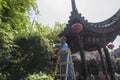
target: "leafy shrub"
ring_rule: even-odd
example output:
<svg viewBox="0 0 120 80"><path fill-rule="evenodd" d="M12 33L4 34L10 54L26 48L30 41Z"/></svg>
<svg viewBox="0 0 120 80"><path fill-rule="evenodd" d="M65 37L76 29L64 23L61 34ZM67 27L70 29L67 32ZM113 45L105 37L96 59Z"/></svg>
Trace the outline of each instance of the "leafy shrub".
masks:
<svg viewBox="0 0 120 80"><path fill-rule="evenodd" d="M118 64L120 65L120 58L118 58L116 59Z"/></svg>
<svg viewBox="0 0 120 80"><path fill-rule="evenodd" d="M29 75L26 79L25 77L25 80L53 80L53 78L49 75L44 74L46 73L38 72L40 73L34 73L33 75Z"/></svg>
<svg viewBox="0 0 120 80"><path fill-rule="evenodd" d="M51 49L50 43L48 39L46 37L42 36L41 35L39 32L33 32L31 33L25 33L21 34L17 37L16 41L15 41L18 46L20 46L20 47L19 51L22 58L22 63L24 67L25 70L29 73L31 73L39 71L45 72L49 73L51 65L51 58L53 54L52 51L52 47Z"/></svg>

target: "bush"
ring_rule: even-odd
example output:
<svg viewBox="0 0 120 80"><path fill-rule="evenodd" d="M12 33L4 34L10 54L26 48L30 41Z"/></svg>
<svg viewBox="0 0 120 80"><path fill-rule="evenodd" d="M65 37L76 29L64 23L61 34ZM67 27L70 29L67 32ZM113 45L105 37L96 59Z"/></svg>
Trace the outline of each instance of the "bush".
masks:
<svg viewBox="0 0 120 80"><path fill-rule="evenodd" d="M53 56L52 49L50 45L50 43L48 39L46 37L42 36L41 35L39 32L34 32L30 33L26 33L20 34L18 37L17 36L15 41L18 46L20 46L20 47L19 51L22 58L21 61L22 59L22 63L24 70L25 70L29 73L31 73L35 72L40 71L48 73L52 72L51 71L51 57Z"/></svg>
<svg viewBox="0 0 120 80"><path fill-rule="evenodd" d="M51 76L41 72L37 73L32 74L34 75L29 75L29 76L24 79L26 80L53 80L53 78Z"/></svg>

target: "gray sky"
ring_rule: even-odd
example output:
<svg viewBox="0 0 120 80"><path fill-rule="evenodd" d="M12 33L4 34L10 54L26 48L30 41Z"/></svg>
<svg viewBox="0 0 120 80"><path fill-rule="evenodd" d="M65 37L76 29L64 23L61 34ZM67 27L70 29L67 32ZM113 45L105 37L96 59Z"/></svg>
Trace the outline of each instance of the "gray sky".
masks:
<svg viewBox="0 0 120 80"><path fill-rule="evenodd" d="M116 13L120 8L120 0L75 0L76 2L76 6L78 10L78 12L82 14L85 18L86 19L90 22L98 22L103 21L107 19ZM44 25L50 25L48 26L53 27L55 22L66 23L68 23L69 17L71 15L70 12L72 11L71 6L71 0L37 0L38 6L40 11L40 15L38 16L34 16L37 17L37 21L38 21ZM115 48L114 49L118 48L118 47L120 44L120 37L119 35L113 43L115 44Z"/></svg>

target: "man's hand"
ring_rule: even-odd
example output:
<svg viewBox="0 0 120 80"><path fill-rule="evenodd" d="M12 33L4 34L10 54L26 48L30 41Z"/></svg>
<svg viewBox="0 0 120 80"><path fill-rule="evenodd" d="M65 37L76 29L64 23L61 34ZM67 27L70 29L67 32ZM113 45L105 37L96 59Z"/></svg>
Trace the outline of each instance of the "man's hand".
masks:
<svg viewBox="0 0 120 80"><path fill-rule="evenodd" d="M57 54L58 55L64 54L66 52L63 50L59 50Z"/></svg>
<svg viewBox="0 0 120 80"><path fill-rule="evenodd" d="M57 44L53 44L52 48L55 48L55 45Z"/></svg>

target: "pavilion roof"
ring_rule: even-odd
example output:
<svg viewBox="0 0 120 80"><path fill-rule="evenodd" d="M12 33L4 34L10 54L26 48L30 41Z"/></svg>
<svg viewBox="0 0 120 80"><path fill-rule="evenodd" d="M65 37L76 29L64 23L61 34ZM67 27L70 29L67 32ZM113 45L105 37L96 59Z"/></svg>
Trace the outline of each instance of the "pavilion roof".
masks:
<svg viewBox="0 0 120 80"><path fill-rule="evenodd" d="M61 32L59 36L66 36L69 44L71 41L74 42L75 36L76 35L72 30L71 26L76 23L79 23L83 25L83 29L80 33L79 31L79 35L83 38L85 38L82 40L86 40L86 42L84 41L85 46L83 47L87 46L86 49L89 48L87 49L91 48L89 49L93 50L97 49L95 47L99 45L101 47L105 46L109 43L114 41L116 37L120 32L120 9L111 17L107 19L104 21L99 22L95 23L90 22L83 17L80 13L78 13L75 3L75 1L74 0L70 0L72 1L72 9L71 16L69 18L68 23L62 32ZM90 37L90 41L89 39Z"/></svg>

